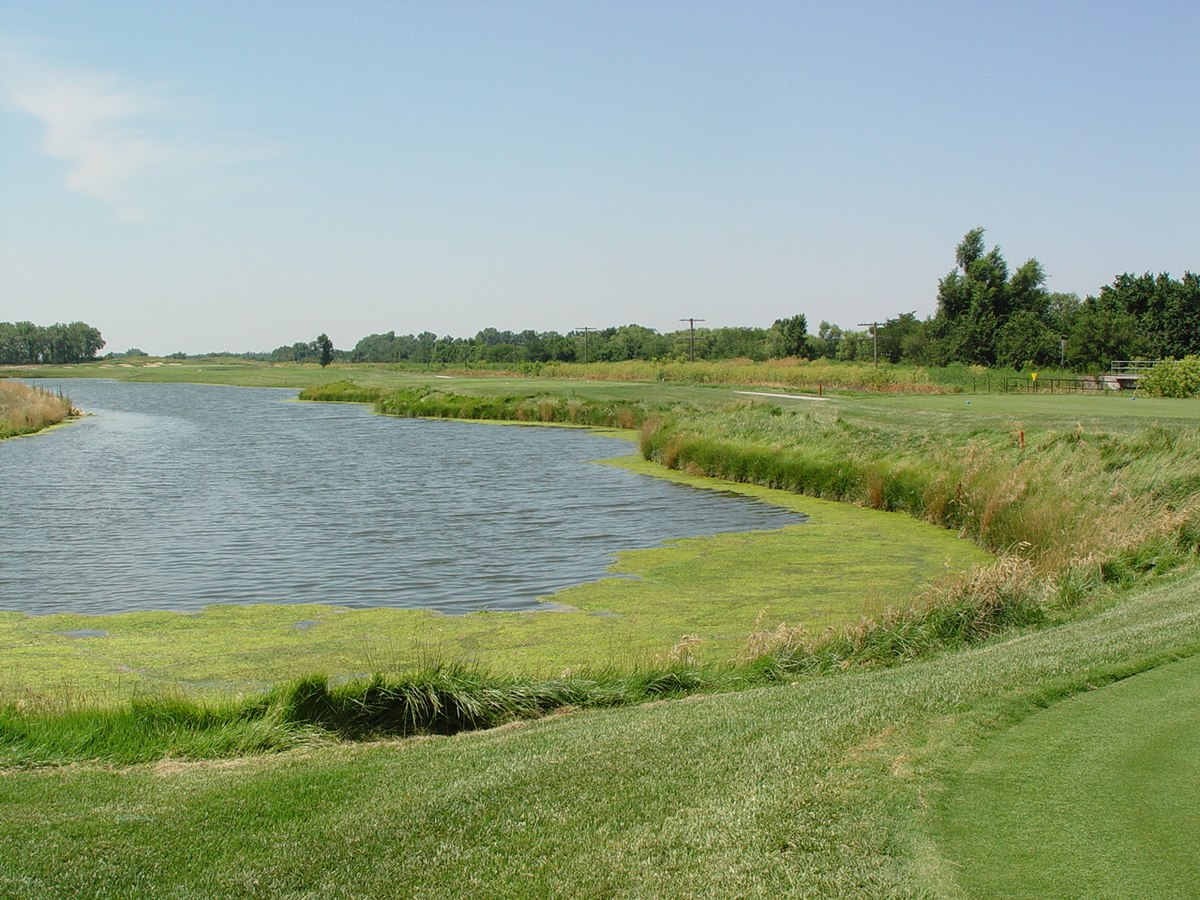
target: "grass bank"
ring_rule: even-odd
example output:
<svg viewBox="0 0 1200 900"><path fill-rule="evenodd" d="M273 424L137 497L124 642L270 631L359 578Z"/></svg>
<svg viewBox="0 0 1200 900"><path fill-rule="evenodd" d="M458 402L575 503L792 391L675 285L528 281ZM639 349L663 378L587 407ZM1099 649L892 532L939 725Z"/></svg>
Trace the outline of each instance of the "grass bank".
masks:
<svg viewBox="0 0 1200 900"><path fill-rule="evenodd" d="M64 421L81 413L72 406L70 399L61 395L14 381L0 379L0 439L35 433Z"/></svg>
<svg viewBox="0 0 1200 900"><path fill-rule="evenodd" d="M123 767L84 765L62 770L11 770L0 776L0 892L13 897L76 896L415 896L521 897L526 896L963 896L956 860L937 841L928 813L952 787L956 774L992 734L1065 696L1130 675L1200 647L1199 576L1195 572L1136 589L1098 615L895 668L849 672L731 694L699 695L694 700L591 710L457 736L353 744L313 742L288 752L206 763L173 760Z"/></svg>
<svg viewBox="0 0 1200 900"><path fill-rule="evenodd" d="M485 395L438 390L427 386L387 390L380 387L360 386L348 380L303 389L298 398L310 401L370 403L381 414L406 417L445 418L547 424L555 423L606 428L635 429L652 417L662 416L673 408L672 404L631 399L598 399L558 395L544 392Z"/></svg>
<svg viewBox="0 0 1200 900"><path fill-rule="evenodd" d="M640 436L643 455L672 469L754 483L878 509L896 510L960 533L989 550L1029 561L1040 575L1057 576L1061 588L1073 568L1090 565L1100 570L1131 553L1128 564L1139 567L1188 558L1200 539L1200 430L1192 423L1140 423L1127 431L1077 420L1066 430L1028 415L1022 421L990 422L967 416L949 422L945 417L880 415L878 409L853 409L845 405L785 409L775 405L755 404L721 412L699 412L650 423Z"/></svg>
<svg viewBox="0 0 1200 900"><path fill-rule="evenodd" d="M50 708L125 703L132 693L261 694L300 675L323 672L333 679L418 669L434 660L465 663L499 674L551 679L568 670L644 668L662 664L682 640L690 657L706 664L728 663L745 654L751 634L789 623L815 635L907 601L913 595L988 558L968 542L902 515L853 509L784 492L691 477L628 456L611 462L639 473L660 472L691 487L723 490L806 514L809 521L774 531L699 537L617 555L610 577L549 596L546 611L442 616L424 610L362 609L304 605L214 606L196 614L149 612L101 616L0 614L0 700L31 702Z"/></svg>

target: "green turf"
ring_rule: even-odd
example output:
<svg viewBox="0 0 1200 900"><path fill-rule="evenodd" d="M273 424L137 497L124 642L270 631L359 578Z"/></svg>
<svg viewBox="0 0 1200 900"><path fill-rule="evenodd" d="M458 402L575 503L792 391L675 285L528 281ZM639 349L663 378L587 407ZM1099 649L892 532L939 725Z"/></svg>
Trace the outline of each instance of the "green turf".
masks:
<svg viewBox="0 0 1200 900"><path fill-rule="evenodd" d="M947 854L956 863L959 883L968 896L1051 897L1195 897L1200 891L1200 698L1200 659L1199 655L1066 700L1004 732L973 761L939 811L939 836Z"/></svg>
<svg viewBox="0 0 1200 900"><path fill-rule="evenodd" d="M584 712L473 734L362 745L336 745L228 761L0 772L0 896L517 897L912 897L954 893L923 812L993 732L1042 704L1200 647L1199 571L1139 591L1097 616L895 669L802 680L794 685L616 710Z"/></svg>
<svg viewBox="0 0 1200 900"><path fill-rule="evenodd" d="M898 409L916 409L951 413L961 421L999 416L1009 419L1026 418L1043 426L1052 423L1058 427L1079 422L1103 421L1109 423L1125 419L1134 419L1143 425L1149 420L1180 421L1195 422L1200 419L1200 400L1143 397L1133 392L1100 392L1093 394L1009 394L899 395L869 399L866 403Z"/></svg>

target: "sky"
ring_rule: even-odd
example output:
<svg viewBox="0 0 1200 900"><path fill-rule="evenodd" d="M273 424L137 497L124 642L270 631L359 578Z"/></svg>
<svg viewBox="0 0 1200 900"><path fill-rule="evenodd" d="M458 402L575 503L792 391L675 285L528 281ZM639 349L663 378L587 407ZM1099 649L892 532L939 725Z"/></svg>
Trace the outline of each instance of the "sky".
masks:
<svg viewBox="0 0 1200 900"><path fill-rule="evenodd" d="M398 0L177 0L82 2L0 0L0 321L85 322L100 329L112 351L262 351L327 333L340 349L378 331L470 336L487 327L560 331L635 323L670 332L689 316L713 326L763 326L797 313L849 327L905 312L934 313L938 280L953 268L956 243L977 225L1014 268L1032 256L1044 265L1050 290L1093 294L1120 273L1200 271L1200 2L665 2L402 2Z"/></svg>

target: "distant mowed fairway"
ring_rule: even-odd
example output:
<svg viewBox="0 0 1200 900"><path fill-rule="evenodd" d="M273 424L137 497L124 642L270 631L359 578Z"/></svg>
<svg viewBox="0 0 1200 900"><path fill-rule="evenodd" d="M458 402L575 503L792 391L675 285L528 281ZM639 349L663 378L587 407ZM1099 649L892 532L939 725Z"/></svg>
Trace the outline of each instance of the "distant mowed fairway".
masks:
<svg viewBox="0 0 1200 900"><path fill-rule="evenodd" d="M1195 897L1200 889L1200 674L1199 655L1057 703L999 735L968 768L939 814L939 827L947 854L959 864L961 884L971 896L1042 897Z"/></svg>

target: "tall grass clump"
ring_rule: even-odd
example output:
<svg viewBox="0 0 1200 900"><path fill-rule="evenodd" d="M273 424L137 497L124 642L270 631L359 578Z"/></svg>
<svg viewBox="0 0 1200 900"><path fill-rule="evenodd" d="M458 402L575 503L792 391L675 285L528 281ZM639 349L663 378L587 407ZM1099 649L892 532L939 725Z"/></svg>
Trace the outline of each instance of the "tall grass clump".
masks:
<svg viewBox="0 0 1200 900"><path fill-rule="evenodd" d="M1024 447L1007 428L957 433L851 417L837 411L780 412L768 404L748 404L728 412L679 414L648 423L639 436L643 457L681 471L760 485L878 509L899 511L956 531L991 551L1032 560L1046 573L1064 570L1079 560L1112 556L1159 538L1192 532L1200 517L1200 430L1186 425L1155 426L1130 433L1085 433L1079 428L1033 434Z"/></svg>
<svg viewBox="0 0 1200 900"><path fill-rule="evenodd" d="M122 702L0 706L0 766L60 765L85 760L129 765L164 758L217 758L277 751L329 741L456 733L537 718L557 711L620 706L745 686L745 674L729 667L699 666L693 660L668 660L647 666L570 674L548 679L498 675L464 664L432 665L408 673L384 674L333 685L325 675L304 676L257 698L207 701L172 695L133 698Z"/></svg>
<svg viewBox="0 0 1200 900"><path fill-rule="evenodd" d="M667 406L633 401L602 401L537 393L522 395L492 396L460 394L423 387L387 391L379 388L362 388L346 380L301 391L300 399L339 402L370 402L380 413L394 416L541 423L556 423L598 427L636 429L652 416L662 415Z"/></svg>
<svg viewBox="0 0 1200 900"><path fill-rule="evenodd" d="M63 395L13 381L0 380L0 439L34 433L52 425L58 424L70 417L81 415L73 406L69 398Z"/></svg>
<svg viewBox="0 0 1200 900"><path fill-rule="evenodd" d="M318 738L317 731L289 726L263 702L201 700L169 694L135 698L117 703L64 703L0 706L0 766L48 766L83 761L130 764L168 757L184 759L211 759L290 749Z"/></svg>
<svg viewBox="0 0 1200 900"><path fill-rule="evenodd" d="M586 364L554 362L542 364L538 375L552 378L639 382L654 381L689 384L768 387L816 392L818 388L885 393L941 393L960 390L959 386L938 384L925 367L887 364L876 366L869 363L788 358L762 361L743 359L695 362L635 360Z"/></svg>
<svg viewBox="0 0 1200 900"><path fill-rule="evenodd" d="M497 675L466 665L437 665L416 672L393 676L378 675L332 687L324 676L313 676L288 685L273 696L269 703L279 706L284 722L314 725L345 738L421 734L450 734L535 718L557 710L628 705L667 696L680 696L722 684L719 673L676 663L665 667L621 672L615 670L543 680Z"/></svg>
<svg viewBox="0 0 1200 900"><path fill-rule="evenodd" d="M348 380L343 380L321 385L314 385L303 389L299 394L300 400L335 402L377 403L385 392L382 388L359 386Z"/></svg>

